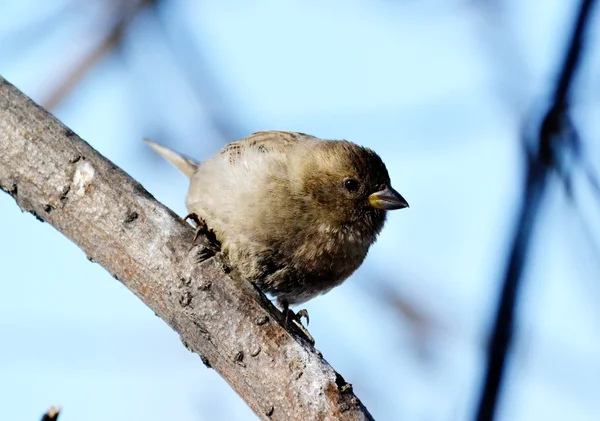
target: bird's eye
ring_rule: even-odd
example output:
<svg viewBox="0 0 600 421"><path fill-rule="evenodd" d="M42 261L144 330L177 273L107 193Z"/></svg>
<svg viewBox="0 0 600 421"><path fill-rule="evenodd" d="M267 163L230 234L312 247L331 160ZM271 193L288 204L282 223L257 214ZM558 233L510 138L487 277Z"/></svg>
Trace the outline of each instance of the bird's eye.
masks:
<svg viewBox="0 0 600 421"><path fill-rule="evenodd" d="M349 178L349 179L344 180L344 186L349 192L353 192L359 189L359 184L357 180Z"/></svg>

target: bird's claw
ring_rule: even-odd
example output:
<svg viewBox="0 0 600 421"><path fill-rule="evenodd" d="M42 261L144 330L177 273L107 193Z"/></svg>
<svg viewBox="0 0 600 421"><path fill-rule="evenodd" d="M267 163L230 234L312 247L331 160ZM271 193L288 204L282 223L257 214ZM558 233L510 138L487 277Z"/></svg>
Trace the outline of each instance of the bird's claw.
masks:
<svg viewBox="0 0 600 421"><path fill-rule="evenodd" d="M220 251L220 245L212 230L210 230L204 220L194 213L189 213L181 222L186 223L188 219L193 221L195 225L195 235L192 242L192 248L198 246L199 246L199 250L197 254L198 261L201 262L213 256ZM201 237L202 234L206 237Z"/></svg>
<svg viewBox="0 0 600 421"><path fill-rule="evenodd" d="M303 310L300 310L295 314L296 318L297 321L301 323L302 318L303 316L306 320L306 326L310 325L309 324L310 318L309 320L309 315L306 309L301 309Z"/></svg>
<svg viewBox="0 0 600 421"><path fill-rule="evenodd" d="M302 323L302 316L306 319L308 327L309 321L309 317L308 313L306 309L301 310L296 313L292 310L284 302L282 311L284 314L286 327L290 328L295 327L305 338L311 345L315 346L315 340Z"/></svg>
<svg viewBox="0 0 600 421"><path fill-rule="evenodd" d="M190 213L182 219L182 223L185 224L186 224L188 219L192 220L195 224L196 229L197 228L201 225L203 224L206 225L198 216L198 215L194 213Z"/></svg>
<svg viewBox="0 0 600 421"><path fill-rule="evenodd" d="M205 234L206 232L206 231L200 228L197 228L195 232L195 235L192 242L192 247L196 246L198 243L198 239L200 235L201 234Z"/></svg>
<svg viewBox="0 0 600 421"><path fill-rule="evenodd" d="M196 233L192 243L192 245L195 245L198 238L200 234L205 234L210 237L211 241L215 241L216 243L216 238L214 238L214 233L208 227L205 221L196 214L194 213L189 213L182 221L185 225L188 219L193 221L196 229Z"/></svg>

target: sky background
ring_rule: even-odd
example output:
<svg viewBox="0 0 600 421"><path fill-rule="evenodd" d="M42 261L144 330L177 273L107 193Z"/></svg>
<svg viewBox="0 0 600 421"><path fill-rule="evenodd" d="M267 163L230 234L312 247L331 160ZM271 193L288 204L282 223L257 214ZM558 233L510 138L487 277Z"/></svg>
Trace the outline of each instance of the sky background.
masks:
<svg viewBox="0 0 600 421"><path fill-rule="evenodd" d="M522 130L544 111L578 3L559 0L475 0L214 1L171 0L160 3L156 13L144 10L130 23L120 48L101 58L52 112L81 137L144 185L156 198L183 216L187 179L147 149L140 139L147 136L200 160L218 151L224 144L265 128L299 131L326 138L347 139L375 149L387 164L394 187L409 201L411 208L390 214L387 225L362 267L342 286L306 304L311 317L310 330L325 358L341 373L377 420L472 420L482 381L486 344L520 196L523 165ZM254 420L255 416L214 370L209 370L179 342L179 336L123 286L53 228L20 211L10 196L0 193L0 400L5 420L36 420L51 405L62 405L61 420ZM561 185L554 179L538 225L518 310L518 327L497 420L598 420L600 416L600 205L582 174L575 172L575 204L568 200ZM117 1L62 0L54 2L4 0L0 17L0 74L42 105L82 59L107 34ZM582 139L585 158L597 173L600 154L600 10L596 10L572 104L572 114Z"/></svg>

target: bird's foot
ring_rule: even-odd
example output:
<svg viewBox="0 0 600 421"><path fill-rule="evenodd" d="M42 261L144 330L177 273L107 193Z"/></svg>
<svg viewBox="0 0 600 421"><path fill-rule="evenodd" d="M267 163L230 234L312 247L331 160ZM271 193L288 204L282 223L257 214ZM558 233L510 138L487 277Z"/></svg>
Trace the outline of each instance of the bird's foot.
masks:
<svg viewBox="0 0 600 421"><path fill-rule="evenodd" d="M198 247L197 255L197 259L198 263L200 263L214 256L221 251L220 246L210 241L205 239L205 237L200 237L203 238L199 241L195 238L191 248ZM198 232L195 236L198 237Z"/></svg>
<svg viewBox="0 0 600 421"><path fill-rule="evenodd" d="M310 325L309 324L310 318L309 320L309 315L306 309L299 310L296 314L293 310L287 308L286 315L286 323L288 323L292 321L294 321L302 325L302 318L304 317L306 320L306 326Z"/></svg>
<svg viewBox="0 0 600 421"><path fill-rule="evenodd" d="M217 240L213 231L209 229L205 221L196 214L194 213L189 213L183 220L183 224L189 219L193 221L196 227L195 234L192 243L192 248L197 246L199 247L198 256L198 261L201 262L213 256L221 250L219 241Z"/></svg>
<svg viewBox="0 0 600 421"><path fill-rule="evenodd" d="M302 317L306 318L306 324L308 327L309 321L309 317L308 313L306 309L301 310L296 313L289 308L289 303L283 299L278 302L282 309L286 326L290 329L294 328L301 333L310 344L314 346L316 341L314 339L302 322Z"/></svg>

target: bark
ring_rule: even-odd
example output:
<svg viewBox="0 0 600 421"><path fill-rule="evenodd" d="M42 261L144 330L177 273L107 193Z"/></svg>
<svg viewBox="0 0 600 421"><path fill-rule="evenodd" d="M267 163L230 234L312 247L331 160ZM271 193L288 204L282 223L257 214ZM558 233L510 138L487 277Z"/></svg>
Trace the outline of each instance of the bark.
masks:
<svg viewBox="0 0 600 421"><path fill-rule="evenodd" d="M201 356L203 362L217 371L262 420L364 420L373 419L346 383L311 345L300 336L285 329L280 312L248 282L239 280L228 268L226 258L219 254L200 263L197 247L190 247L194 233L192 228L183 224L178 216L156 200L137 182L101 155L69 129L0 76L0 188L12 196L22 210L53 226L81 248L90 260L97 262L135 294L178 333L186 347Z"/></svg>

